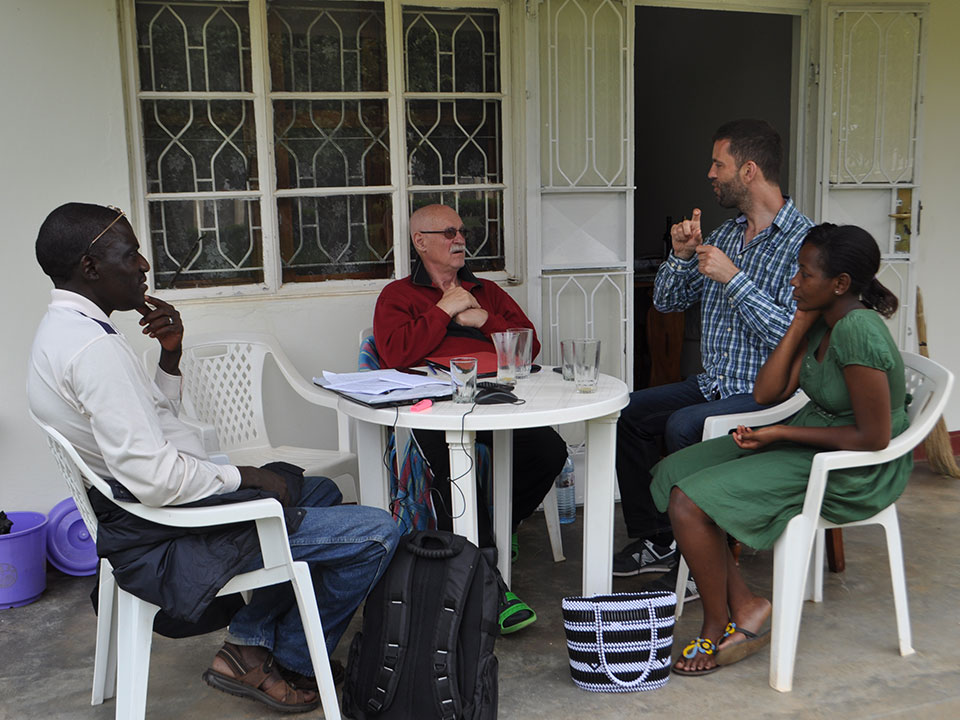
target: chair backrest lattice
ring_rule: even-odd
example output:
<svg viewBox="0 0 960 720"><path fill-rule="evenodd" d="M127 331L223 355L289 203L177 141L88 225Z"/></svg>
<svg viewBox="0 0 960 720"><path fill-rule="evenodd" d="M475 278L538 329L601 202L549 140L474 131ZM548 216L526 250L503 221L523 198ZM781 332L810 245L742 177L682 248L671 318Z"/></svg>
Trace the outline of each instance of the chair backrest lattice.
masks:
<svg viewBox="0 0 960 720"><path fill-rule="evenodd" d="M267 347L256 342L219 342L196 345L185 349L181 365L184 377L183 396L184 408L190 416L215 426L221 448L224 452L243 447L269 445L262 403L262 379Z"/></svg>
<svg viewBox="0 0 960 720"><path fill-rule="evenodd" d="M47 432L47 443L62 475L69 489L85 525L96 542L98 522L87 495L87 490L83 480L83 474L75 462L69 457L61 444Z"/></svg>

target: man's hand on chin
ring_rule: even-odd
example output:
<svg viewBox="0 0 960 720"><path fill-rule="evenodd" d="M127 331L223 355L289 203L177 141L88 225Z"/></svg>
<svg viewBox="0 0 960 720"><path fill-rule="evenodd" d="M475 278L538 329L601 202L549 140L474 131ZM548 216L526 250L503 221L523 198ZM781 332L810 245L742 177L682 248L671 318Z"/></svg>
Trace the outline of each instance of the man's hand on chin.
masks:
<svg viewBox="0 0 960 720"><path fill-rule="evenodd" d="M180 314L176 310L173 305L153 296L145 295L145 303L141 306L134 309L142 316L139 323L142 327L142 333L158 340L161 347L159 362L160 367L170 375L180 375L179 366L182 353L182 342L184 330Z"/></svg>
<svg viewBox="0 0 960 720"><path fill-rule="evenodd" d="M486 322L488 318L488 314L486 310L478 307L465 310L455 315L453 319L461 326L468 327L481 328Z"/></svg>

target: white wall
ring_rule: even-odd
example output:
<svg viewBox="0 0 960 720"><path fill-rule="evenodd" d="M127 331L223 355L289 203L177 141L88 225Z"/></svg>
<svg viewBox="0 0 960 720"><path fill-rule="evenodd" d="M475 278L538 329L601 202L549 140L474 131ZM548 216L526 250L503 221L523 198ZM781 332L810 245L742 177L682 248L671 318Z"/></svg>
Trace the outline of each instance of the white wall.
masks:
<svg viewBox="0 0 960 720"><path fill-rule="evenodd" d="M65 201L109 203L127 208L131 206L115 0L0 0L0 44L8 61L0 65L0 130L4 139L0 144L0 212L4 221L6 277L0 287L4 312L5 343L0 354L0 371L5 379L0 414L0 510L34 510L45 512L68 494L37 428L28 420L25 393L25 366L35 328L48 303L51 284L38 268L33 249L37 231L47 212ZM324 368L355 369L357 332L371 324L376 294L276 301L232 300L178 304L189 334L234 329L269 332L275 334L301 372L309 378ZM302 407L278 416L281 441L309 443L314 431L335 433L335 425L317 411ZM149 340L140 335L135 316L114 318L139 352L147 348Z"/></svg>
<svg viewBox="0 0 960 720"><path fill-rule="evenodd" d="M919 238L914 243L918 285L923 292L928 335L928 350L932 358L949 367L956 376L960 377L960 335L957 331L957 313L960 306L960 241L957 222L960 203L960 183L957 174L960 167L960 82L957 75L960 70L960 3L955 0L932 0L929 4L928 44L922 132L922 154L920 199L923 205ZM960 390L956 389L945 414L946 425L951 432L960 429Z"/></svg>
<svg viewBox="0 0 960 720"><path fill-rule="evenodd" d="M50 281L41 272L34 256L34 243L40 223L51 209L67 201L99 202L129 207L127 150L123 118L117 23L114 0L0 0L0 42L4 59L0 66L0 212L3 224L3 252L5 271L0 288L0 305L3 309L4 342L0 354L0 376L4 379L0 409L0 509L47 511L68 492L56 472L39 430L28 419L25 392L25 369L32 336L49 300Z"/></svg>
<svg viewBox="0 0 960 720"><path fill-rule="evenodd" d="M48 302L50 283L36 265L32 249L38 227L49 210L66 201L90 201L130 207L129 185L115 0L0 0L0 41L5 61L0 66L0 216L3 220L5 274L0 289L5 344L0 352L0 372L5 381L0 399L0 509L47 511L67 494L38 431L28 420L24 389L26 359L35 328ZM932 0L925 95L922 198L924 210L916 254L919 283L925 292L930 353L960 376L960 340L953 317L958 299L956 275L960 260L955 221L958 194L955 173L960 164L960 143L955 132L960 111L960 86L954 76L960 65L960 4L954 0ZM189 333L233 328L271 332L277 336L301 372L308 377L324 367L353 368L357 330L370 324L375 296L371 294L290 300L237 300L185 303L179 305ZM293 436L311 432L315 426L297 411L282 427ZM960 429L960 391L953 398L946 414L948 429ZM119 322L140 349L144 347L132 317ZM511 289L522 299L523 288Z"/></svg>
<svg viewBox="0 0 960 720"><path fill-rule="evenodd" d="M6 235L4 247L7 272L0 289L5 317L5 342L0 354L0 371L5 380L0 411L0 510L34 510L45 512L68 494L38 429L28 420L25 393L26 362L35 329L48 303L51 284L38 268L33 249L37 231L47 212L66 201L82 201L131 207L121 79L119 37L115 0L0 0L0 45L8 62L0 64L0 137L0 210ZM277 300L236 299L177 303L189 335L231 329L275 334L300 372L308 379L323 369L351 370L356 368L358 331L371 325L377 292ZM333 443L337 433L330 412L304 405L296 396L268 407L274 443L310 445L319 436ZM140 353L152 342L142 336L133 313L113 318ZM506 288L523 304L524 287Z"/></svg>

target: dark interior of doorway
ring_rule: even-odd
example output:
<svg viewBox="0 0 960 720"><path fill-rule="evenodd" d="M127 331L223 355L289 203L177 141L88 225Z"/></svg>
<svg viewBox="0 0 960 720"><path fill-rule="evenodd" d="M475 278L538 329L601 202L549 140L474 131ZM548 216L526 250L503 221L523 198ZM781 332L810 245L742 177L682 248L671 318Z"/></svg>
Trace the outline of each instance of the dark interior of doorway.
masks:
<svg viewBox="0 0 960 720"><path fill-rule="evenodd" d="M651 308L652 279L667 250L665 230L698 207L702 210L704 236L736 212L718 207L706 175L710 164L713 132L723 123L736 118L755 117L766 119L780 132L785 148L780 184L786 194L791 176L789 157L793 58L794 18L788 15L637 6L636 11L635 76L635 307L634 388L640 388L678 380L699 370L699 306L680 314L662 316Z"/></svg>

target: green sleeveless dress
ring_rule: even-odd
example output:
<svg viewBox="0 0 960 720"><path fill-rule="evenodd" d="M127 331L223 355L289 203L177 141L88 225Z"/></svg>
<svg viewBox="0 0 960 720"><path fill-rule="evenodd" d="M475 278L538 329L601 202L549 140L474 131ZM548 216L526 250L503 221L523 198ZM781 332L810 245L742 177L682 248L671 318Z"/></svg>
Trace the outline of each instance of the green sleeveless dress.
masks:
<svg viewBox="0 0 960 720"><path fill-rule="evenodd" d="M789 442L774 443L758 451L740 449L730 435L693 445L665 458L654 467L651 492L658 509L666 511L671 488L677 486L720 527L742 542L759 549L772 547L790 519L801 513L813 455L824 450ZM811 400L789 421L789 425L830 427L854 424L854 416L842 369L847 365L861 365L882 370L887 374L892 410L892 437L897 436L908 427L903 360L881 316L871 309L856 309L837 321L821 363L814 355L829 327L821 318L808 332L808 347L800 369L799 384ZM912 453L884 464L830 472L821 513L827 520L840 523L864 519L875 514L902 495L912 469Z"/></svg>

